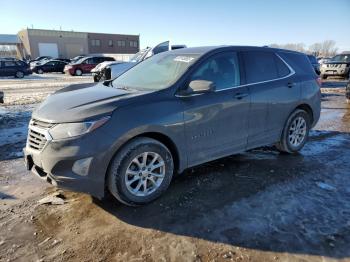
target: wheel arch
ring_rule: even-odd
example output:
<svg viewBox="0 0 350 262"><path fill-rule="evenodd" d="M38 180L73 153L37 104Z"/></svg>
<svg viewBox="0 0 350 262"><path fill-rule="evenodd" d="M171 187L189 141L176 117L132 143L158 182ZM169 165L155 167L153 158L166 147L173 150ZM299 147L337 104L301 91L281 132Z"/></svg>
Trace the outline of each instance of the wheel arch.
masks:
<svg viewBox="0 0 350 262"><path fill-rule="evenodd" d="M314 114L312 109L311 106L305 103L299 105L291 112L293 112L298 109L305 110L303 111L307 112L310 117L310 125L311 123L311 126L314 121Z"/></svg>
<svg viewBox="0 0 350 262"><path fill-rule="evenodd" d="M106 183L111 164L115 156L121 151L124 146L133 140L137 138L145 137L146 138L151 138L165 145L169 150L172 155L174 163L174 173L176 173L183 170L181 163L181 161L178 147L176 145L172 139L167 135L163 133L151 131L147 132L140 133L131 137L130 137L121 144L113 153L108 162L108 164L104 176L105 174L104 181L105 186L106 188Z"/></svg>

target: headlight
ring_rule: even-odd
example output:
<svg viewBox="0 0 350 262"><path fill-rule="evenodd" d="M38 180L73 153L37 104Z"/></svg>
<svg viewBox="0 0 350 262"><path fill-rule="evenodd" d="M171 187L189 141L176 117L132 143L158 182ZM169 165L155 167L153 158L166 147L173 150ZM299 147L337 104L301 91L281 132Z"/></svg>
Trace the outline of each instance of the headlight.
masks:
<svg viewBox="0 0 350 262"><path fill-rule="evenodd" d="M110 118L109 116L101 118L95 121L91 121L76 123L69 123L59 124L55 125L52 129L48 130L53 139L62 139L74 137L83 135L87 133L91 132L106 123Z"/></svg>

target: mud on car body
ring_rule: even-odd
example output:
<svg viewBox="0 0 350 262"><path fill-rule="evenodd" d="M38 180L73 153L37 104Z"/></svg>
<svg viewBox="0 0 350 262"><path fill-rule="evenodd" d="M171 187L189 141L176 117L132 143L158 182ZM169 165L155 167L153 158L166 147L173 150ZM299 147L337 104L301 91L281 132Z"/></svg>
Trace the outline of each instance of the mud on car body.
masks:
<svg viewBox="0 0 350 262"><path fill-rule="evenodd" d="M227 46L223 47L203 47L179 49L158 54L136 65L114 80L89 86L81 85L69 86L48 97L33 113L29 128L27 144L24 150L27 167L43 179L61 187L89 193L101 199L107 190L118 200L129 205L145 204L157 198L168 188L174 173L179 173L188 168L202 163L261 146L275 144L280 151L291 153L299 151L305 144L310 130L318 121L320 114L320 88L318 79L306 55L296 52L272 48Z"/></svg>

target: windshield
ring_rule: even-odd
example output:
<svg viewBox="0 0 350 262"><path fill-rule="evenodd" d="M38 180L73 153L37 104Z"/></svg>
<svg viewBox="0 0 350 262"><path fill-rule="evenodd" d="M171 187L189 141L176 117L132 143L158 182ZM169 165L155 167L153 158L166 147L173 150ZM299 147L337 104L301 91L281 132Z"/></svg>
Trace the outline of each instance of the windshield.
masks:
<svg viewBox="0 0 350 262"><path fill-rule="evenodd" d="M350 55L337 55L331 59L331 62L350 62Z"/></svg>
<svg viewBox="0 0 350 262"><path fill-rule="evenodd" d="M83 61L84 59L85 61L86 57L81 57L83 58L80 58L74 61L72 61L72 63L77 64L81 64Z"/></svg>
<svg viewBox="0 0 350 262"><path fill-rule="evenodd" d="M117 78L112 83L113 87L120 88L130 88L140 90L158 90L166 88L173 84L198 58L200 54L176 54L167 52L156 55L138 64Z"/></svg>
<svg viewBox="0 0 350 262"><path fill-rule="evenodd" d="M143 56L145 56L143 55L151 49L149 48L145 48L147 49L144 49L135 54L132 58L131 56L130 62L137 62L141 61Z"/></svg>

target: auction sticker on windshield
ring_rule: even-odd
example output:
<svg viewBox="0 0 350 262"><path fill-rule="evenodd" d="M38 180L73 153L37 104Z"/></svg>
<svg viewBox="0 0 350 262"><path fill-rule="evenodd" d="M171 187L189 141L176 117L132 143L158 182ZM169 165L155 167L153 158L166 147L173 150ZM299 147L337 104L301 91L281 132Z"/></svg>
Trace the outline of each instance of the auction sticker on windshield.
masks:
<svg viewBox="0 0 350 262"><path fill-rule="evenodd" d="M192 57L182 56L178 56L174 58L174 61L181 62L189 63L190 62L195 58Z"/></svg>

